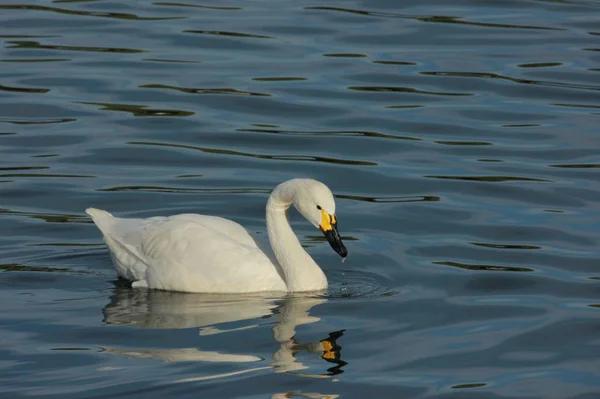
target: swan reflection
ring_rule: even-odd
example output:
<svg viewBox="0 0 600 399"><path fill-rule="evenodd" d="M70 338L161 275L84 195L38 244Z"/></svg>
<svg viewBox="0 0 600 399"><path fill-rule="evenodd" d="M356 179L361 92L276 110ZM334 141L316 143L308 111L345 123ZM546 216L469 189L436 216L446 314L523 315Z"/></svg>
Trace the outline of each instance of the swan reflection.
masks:
<svg viewBox="0 0 600 399"><path fill-rule="evenodd" d="M341 348L336 341L343 335L343 331L334 331L319 341L304 343L300 342L295 335L297 326L318 322L320 319L309 314L312 308L327 301L328 299L304 296L273 297L272 295L216 295L196 294L124 288L119 287L104 310L104 320L107 324L136 326L142 328L178 329L191 328L199 328L199 335L203 336L255 328L266 322L275 322L272 331L274 340L278 343L278 347L274 352L269 366L257 367L243 372L271 369L278 373L292 373L303 376L319 378L327 378L343 372L342 367L347 364L341 358ZM181 362L185 361L251 363L264 361L260 357L248 354L229 354L212 351L205 351L195 348L159 349L103 347L104 352L139 359L157 359L169 362ZM298 360L297 355L301 352L313 353L330 364L326 372L317 374L306 371L309 367ZM197 381L221 377L217 376L204 376L182 379L177 382ZM246 321L246 325L225 329L221 324Z"/></svg>

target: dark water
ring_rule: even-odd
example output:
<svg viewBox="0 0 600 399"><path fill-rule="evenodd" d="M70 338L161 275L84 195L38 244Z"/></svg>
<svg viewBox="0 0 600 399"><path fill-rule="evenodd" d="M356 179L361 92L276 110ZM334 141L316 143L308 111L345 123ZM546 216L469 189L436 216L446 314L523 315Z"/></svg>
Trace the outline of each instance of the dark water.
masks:
<svg viewBox="0 0 600 399"><path fill-rule="evenodd" d="M0 2L0 386L1 398L42 397L362 398L437 397L444 398L596 398L600 392L600 2L596 1L246 1L24 1ZM351 254L344 265L309 224L293 216L295 229L330 279L331 289L324 298L228 297L135 291L118 282L99 233L82 211L91 205L125 217L194 212L227 216L264 235L264 205L270 189L283 180L300 175L321 179L337 193L339 225Z"/></svg>

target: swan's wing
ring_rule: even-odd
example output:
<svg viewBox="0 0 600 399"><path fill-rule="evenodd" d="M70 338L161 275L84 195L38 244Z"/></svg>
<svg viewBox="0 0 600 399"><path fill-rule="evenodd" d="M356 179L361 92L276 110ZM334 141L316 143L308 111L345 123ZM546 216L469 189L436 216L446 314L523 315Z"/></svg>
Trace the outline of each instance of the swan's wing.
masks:
<svg viewBox="0 0 600 399"><path fill-rule="evenodd" d="M199 215L178 215L172 217L156 220L145 225L141 235L141 250L149 266L146 275L148 286L165 290L203 292L243 292L285 289L282 279L275 266L259 248L246 230L236 223L222 218Z"/></svg>
<svg viewBox="0 0 600 399"><path fill-rule="evenodd" d="M285 290L285 284L280 270L257 245L249 233L239 224L222 218L195 214L184 214L168 217L157 217L146 219L125 219L117 218L105 211L90 208L86 210L103 234L112 256L119 275L134 282L135 287L147 287L175 291L204 292L250 292L268 290Z"/></svg>

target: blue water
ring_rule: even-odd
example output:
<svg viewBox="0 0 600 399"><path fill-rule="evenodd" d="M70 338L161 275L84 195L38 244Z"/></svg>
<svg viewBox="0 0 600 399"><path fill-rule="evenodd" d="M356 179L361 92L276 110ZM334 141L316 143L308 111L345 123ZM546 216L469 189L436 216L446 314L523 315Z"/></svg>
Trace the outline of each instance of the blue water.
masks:
<svg viewBox="0 0 600 399"><path fill-rule="evenodd" d="M0 397L365 398L596 398L600 393L600 318L600 1L330 1L189 1L20 1L0 4ZM295 232L328 276L331 289L322 296L261 296L227 297L134 290L117 278L100 234L83 211L91 205L121 216L138 217L193 212L229 217L265 238L264 207L271 188L292 177L313 177L326 183L336 193L339 228L350 254L343 265L318 231L296 214L291 217Z"/></svg>

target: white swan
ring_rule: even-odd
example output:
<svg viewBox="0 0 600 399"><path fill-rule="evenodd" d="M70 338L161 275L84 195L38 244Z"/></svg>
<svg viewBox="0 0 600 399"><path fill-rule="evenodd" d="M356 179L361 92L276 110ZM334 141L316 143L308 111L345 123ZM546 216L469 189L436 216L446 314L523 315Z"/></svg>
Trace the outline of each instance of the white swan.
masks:
<svg viewBox="0 0 600 399"><path fill-rule="evenodd" d="M266 220L269 240L276 259L264 253L246 230L240 225L232 221L218 217L194 214L183 214L167 217L155 217L147 219L126 219L114 217L106 211L90 208L86 210L103 234L119 276L134 282L131 286L185 292L226 293L242 293L272 291L300 292L327 289L327 279L322 270L303 248L289 225L287 211L291 204L316 227L320 228L335 251L344 258L348 253L338 233L334 198L328 187L322 183L311 179L292 179L277 186L270 196L266 208Z"/></svg>

